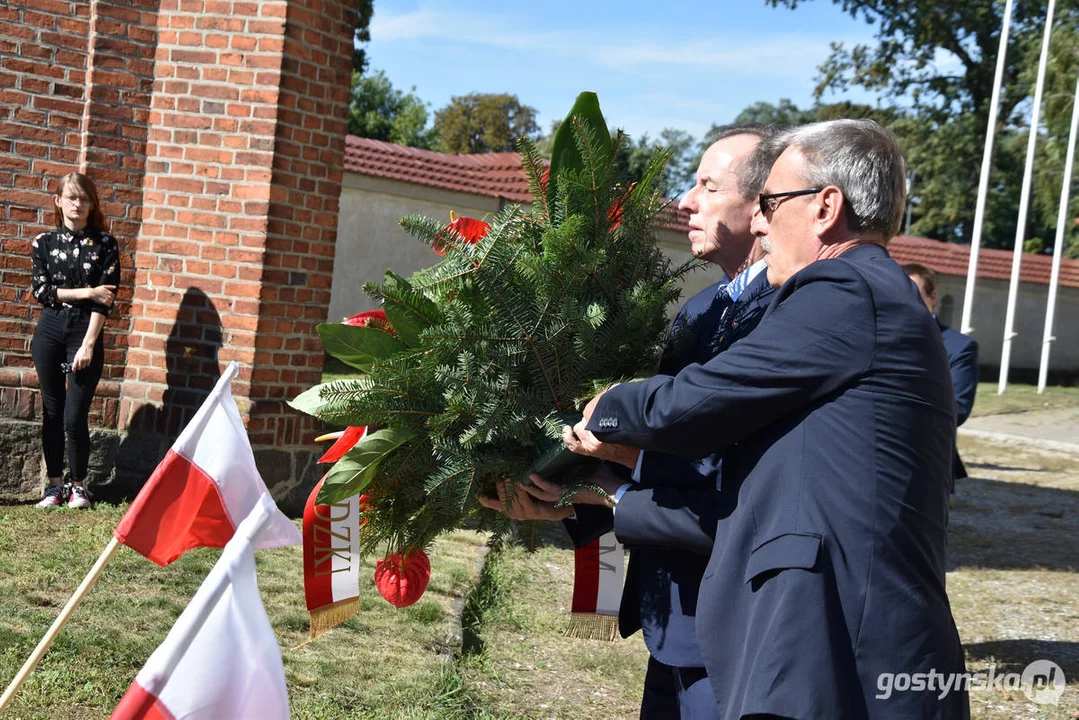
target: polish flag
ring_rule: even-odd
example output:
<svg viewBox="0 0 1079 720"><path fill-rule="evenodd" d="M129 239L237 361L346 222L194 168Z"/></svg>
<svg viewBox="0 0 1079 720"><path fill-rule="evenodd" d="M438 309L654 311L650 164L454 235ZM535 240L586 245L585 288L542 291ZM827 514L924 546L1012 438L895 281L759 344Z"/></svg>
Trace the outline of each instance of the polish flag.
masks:
<svg viewBox="0 0 1079 720"><path fill-rule="evenodd" d="M171 563L188 550L197 547L223 547L232 537L239 521L246 517L267 489L256 467L251 447L231 390L231 382L239 369L232 361L205 401L132 503L114 532L115 539L162 566ZM287 517L276 509L253 543L257 549L299 544L302 540L299 531Z"/></svg>
<svg viewBox="0 0 1079 720"><path fill-rule="evenodd" d="M162 643L149 658L113 712L109 720L288 720L289 706L280 648L258 593L252 540L273 523L279 511L268 494L264 494L240 525L205 580Z"/></svg>

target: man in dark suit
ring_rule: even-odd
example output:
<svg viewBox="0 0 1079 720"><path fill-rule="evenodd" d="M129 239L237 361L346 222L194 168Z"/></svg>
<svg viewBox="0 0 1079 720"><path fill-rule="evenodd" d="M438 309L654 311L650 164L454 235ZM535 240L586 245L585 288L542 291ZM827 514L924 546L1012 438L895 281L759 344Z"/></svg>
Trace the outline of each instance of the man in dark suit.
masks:
<svg viewBox="0 0 1079 720"><path fill-rule="evenodd" d="M903 271L914 281L927 308L937 321L948 357L956 403L957 426L961 426L970 415L975 399L979 376L977 343L970 337L941 323L936 315L937 297L935 272L925 266L917 263L903 264ZM954 480L964 478L968 476L957 449L953 457L953 483L950 489L954 491Z"/></svg>
<svg viewBox="0 0 1079 720"><path fill-rule="evenodd" d="M708 676L723 718L969 718L968 695L953 684L965 661L945 590L945 529L955 418L951 379L940 333L883 245L897 231L903 210L905 162L893 136L871 120L840 120L800 127L776 139L783 152L773 166L752 225L766 253L769 282L779 290L755 332L707 363L687 365L679 374L614 386L587 404L582 422L563 436L570 449L601 457L611 452L600 440L691 457L722 453L722 489L710 495L671 488L629 490L615 508L615 530L619 537L667 539L713 547L698 599L697 631ZM707 526L718 517L712 539Z"/></svg>
<svg viewBox="0 0 1079 720"><path fill-rule="evenodd" d="M758 195L774 158L754 154L760 142L776 134L773 128L756 125L734 125L723 128L701 158L694 187L680 200L679 207L689 212L691 250L695 256L719 265L731 281L716 283L690 298L678 313L658 371L672 375L690 363L703 363L745 336L758 324L774 293L767 281L762 253L750 227ZM699 587L708 559L708 552L629 544L629 560L619 613L619 630L624 638L641 629L650 654L645 680L640 717L645 720L708 720L719 717L696 637L695 618ZM640 453L636 449L612 459L632 471L642 487L668 486L715 492L719 479L719 456L693 460L658 452ZM580 504L571 509L555 508L549 498L557 498L562 490L539 479L508 512L517 519L555 518L574 512L565 522L576 546L583 546L612 529L614 522L611 508ZM486 506L505 510L502 499L480 499Z"/></svg>

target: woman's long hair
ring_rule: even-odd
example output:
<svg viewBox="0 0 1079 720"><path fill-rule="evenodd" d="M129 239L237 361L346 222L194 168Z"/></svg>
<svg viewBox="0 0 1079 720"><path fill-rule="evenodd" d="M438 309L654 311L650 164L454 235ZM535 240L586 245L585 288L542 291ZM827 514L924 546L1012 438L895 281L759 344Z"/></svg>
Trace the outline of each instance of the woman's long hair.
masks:
<svg viewBox="0 0 1079 720"><path fill-rule="evenodd" d="M92 233L108 232L108 223L100 208L100 204L96 187L90 178L80 173L74 172L65 175L59 180L56 191L56 197L60 198L65 190L74 187L90 198L92 207L87 219L86 231ZM59 207L58 202L54 202L54 216L55 226L59 229L64 228L63 215Z"/></svg>

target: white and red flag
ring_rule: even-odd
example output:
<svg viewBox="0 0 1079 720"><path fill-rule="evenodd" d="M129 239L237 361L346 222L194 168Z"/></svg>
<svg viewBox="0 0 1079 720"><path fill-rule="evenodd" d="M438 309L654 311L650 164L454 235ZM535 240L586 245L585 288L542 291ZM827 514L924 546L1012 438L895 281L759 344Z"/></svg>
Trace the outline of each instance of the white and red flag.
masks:
<svg viewBox="0 0 1079 720"><path fill-rule="evenodd" d="M223 547L232 537L239 521L246 517L267 489L256 467L248 437L231 392L231 382L238 369L234 361L227 368L205 401L141 490L113 533L117 540L162 566L169 564L188 550L197 547ZM302 540L298 529L285 515L276 509L253 543L257 549L299 544Z"/></svg>
<svg viewBox="0 0 1079 720"><path fill-rule="evenodd" d="M624 581L624 546L617 540L613 530L588 543L575 549L574 587L571 606L572 620L566 635L581 638L614 640L618 632L618 616Z"/></svg>
<svg viewBox="0 0 1079 720"><path fill-rule="evenodd" d="M333 504L317 504L316 499L325 479L324 477L314 488L306 504L303 522L303 543L304 587L307 607L311 617L310 640L352 617L358 610L360 559L360 538L361 516L360 497L355 495Z"/></svg>
<svg viewBox="0 0 1079 720"><path fill-rule="evenodd" d="M279 511L268 494L263 494L240 525L205 580L162 643L149 658L111 715L109 720L286 720L290 714L280 649L258 593L253 547L262 530L271 525Z"/></svg>

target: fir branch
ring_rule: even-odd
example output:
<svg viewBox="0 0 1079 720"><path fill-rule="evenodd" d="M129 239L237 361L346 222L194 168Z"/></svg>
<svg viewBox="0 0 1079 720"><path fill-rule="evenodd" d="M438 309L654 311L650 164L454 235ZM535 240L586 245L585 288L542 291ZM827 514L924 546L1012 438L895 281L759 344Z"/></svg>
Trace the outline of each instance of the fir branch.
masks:
<svg viewBox="0 0 1079 720"><path fill-rule="evenodd" d="M517 143L521 156L522 169L525 171L530 191L533 197L533 203L542 221L550 221L550 209L547 196L547 190L543 185L543 176L549 172L549 167L540 156L533 141L526 136L522 136Z"/></svg>

